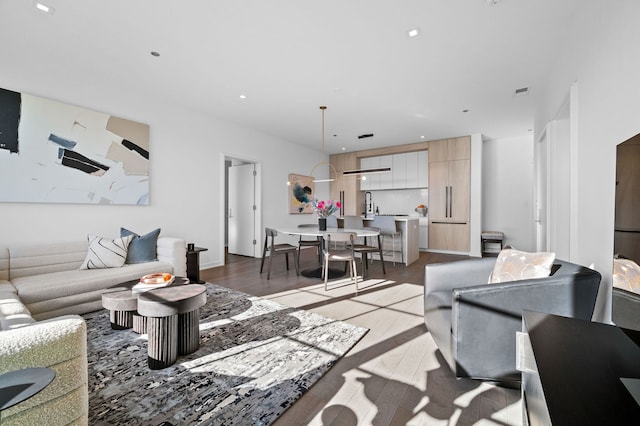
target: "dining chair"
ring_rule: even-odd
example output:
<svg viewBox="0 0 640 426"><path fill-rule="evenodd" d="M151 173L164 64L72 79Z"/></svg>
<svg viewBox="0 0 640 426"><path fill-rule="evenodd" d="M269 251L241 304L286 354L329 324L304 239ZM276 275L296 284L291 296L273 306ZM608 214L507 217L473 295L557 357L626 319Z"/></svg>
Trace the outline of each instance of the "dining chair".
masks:
<svg viewBox="0 0 640 426"><path fill-rule="evenodd" d="M328 232L322 235L324 239L323 250L324 258L322 275L324 279L324 283L325 291L327 291L327 284L329 273L329 262L336 261L345 262L349 264L350 276L356 287L356 294L358 294L358 281L353 244L357 236L357 234L353 232ZM330 247L332 242L340 242L348 244L346 249L338 249Z"/></svg>
<svg viewBox="0 0 640 426"><path fill-rule="evenodd" d="M318 256L321 256L322 237L320 236L315 237L315 239L306 239L301 235L299 239L298 246L298 270L299 268L300 254L300 250L304 247L316 247L316 252ZM316 224L299 224L297 228L316 228L319 226Z"/></svg>
<svg viewBox="0 0 640 426"><path fill-rule="evenodd" d="M299 275L299 270L298 247L292 245L287 243L275 244L275 238L278 234L277 230L267 227L265 230L265 239L260 270L260 274L262 274L266 255L269 251L269 261L267 279L270 280L270 275L273 257L277 254L284 254L286 259L286 267L289 271L289 253L294 254L294 265L296 269L296 275Z"/></svg>
<svg viewBox="0 0 640 426"><path fill-rule="evenodd" d="M402 247L403 242L402 237L402 233L397 230L395 220L393 216L375 216L372 222L371 226L375 227L380 229L380 233L383 243L385 237L392 237L392 245L393 247L391 251L387 251L387 253L391 252L393 256L393 264L395 267L395 259L396 237L398 237L400 241L401 262L404 263L404 259Z"/></svg>
<svg viewBox="0 0 640 426"><path fill-rule="evenodd" d="M369 254L378 253L382 269L384 275L386 275L382 246L381 242L380 229L373 227L366 227L362 229L378 231L377 240L377 244L371 244L367 239L371 237L365 237L363 244L356 241L353 243L354 252L360 254L362 275L363 279L366 277L368 270L368 262ZM370 260L373 261L373 255Z"/></svg>
<svg viewBox="0 0 640 426"><path fill-rule="evenodd" d="M358 216L351 215L347 215L343 217L343 227L349 229L360 229L364 227L362 217Z"/></svg>

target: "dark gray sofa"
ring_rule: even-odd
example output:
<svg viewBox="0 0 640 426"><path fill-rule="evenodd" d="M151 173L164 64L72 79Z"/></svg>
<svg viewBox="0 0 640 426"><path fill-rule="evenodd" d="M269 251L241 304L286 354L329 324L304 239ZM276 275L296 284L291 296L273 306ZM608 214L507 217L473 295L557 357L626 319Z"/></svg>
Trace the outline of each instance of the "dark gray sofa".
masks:
<svg viewBox="0 0 640 426"><path fill-rule="evenodd" d="M525 309L583 319L591 320L602 276L597 271L557 259L549 277L494 284L486 284L497 258L476 258L454 262L425 265L424 317L426 325L449 366L456 376L500 382L506 385L519 386L520 374L516 369L516 332L522 329L522 313Z"/></svg>

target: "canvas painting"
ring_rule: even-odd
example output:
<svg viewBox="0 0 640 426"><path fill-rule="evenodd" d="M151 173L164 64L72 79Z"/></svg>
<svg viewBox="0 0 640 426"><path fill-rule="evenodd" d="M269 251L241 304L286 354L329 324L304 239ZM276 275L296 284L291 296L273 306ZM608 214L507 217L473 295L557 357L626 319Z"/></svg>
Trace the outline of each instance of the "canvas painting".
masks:
<svg viewBox="0 0 640 426"><path fill-rule="evenodd" d="M303 213L313 213L313 208L311 202L314 196L314 186L313 177L294 174L289 174L289 212L294 214Z"/></svg>
<svg viewBox="0 0 640 426"><path fill-rule="evenodd" d="M0 88L0 202L30 202L149 205L149 126L138 122L56 101Z"/></svg>

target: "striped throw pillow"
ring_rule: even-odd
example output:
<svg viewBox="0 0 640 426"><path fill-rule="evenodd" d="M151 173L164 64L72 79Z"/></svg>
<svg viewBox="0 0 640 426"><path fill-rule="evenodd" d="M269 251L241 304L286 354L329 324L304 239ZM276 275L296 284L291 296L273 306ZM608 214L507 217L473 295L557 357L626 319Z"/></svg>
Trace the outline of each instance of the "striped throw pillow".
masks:
<svg viewBox="0 0 640 426"><path fill-rule="evenodd" d="M89 245L87 254L83 263L80 268L81 270L86 269L96 269L120 267L124 265L127 255L128 247L131 241L134 237L133 235L117 238L112 240L90 234L87 236Z"/></svg>

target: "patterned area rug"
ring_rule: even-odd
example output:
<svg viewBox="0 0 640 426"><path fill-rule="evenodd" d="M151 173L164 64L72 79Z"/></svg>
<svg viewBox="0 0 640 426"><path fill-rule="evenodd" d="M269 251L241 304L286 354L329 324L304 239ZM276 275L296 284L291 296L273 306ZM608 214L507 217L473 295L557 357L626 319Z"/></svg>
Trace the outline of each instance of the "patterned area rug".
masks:
<svg viewBox="0 0 640 426"><path fill-rule="evenodd" d="M147 336L137 334L130 330L115 331L110 328L108 311L100 311L85 315L88 328L89 424L157 425L164 421L177 425L269 425L303 394L342 356L367 333L367 329L207 283L207 303L200 311L200 348L194 353L178 357L177 363L163 370L150 370L147 365Z"/></svg>

